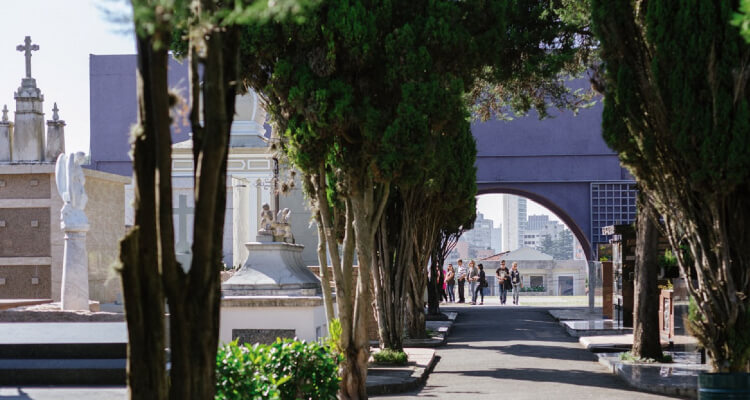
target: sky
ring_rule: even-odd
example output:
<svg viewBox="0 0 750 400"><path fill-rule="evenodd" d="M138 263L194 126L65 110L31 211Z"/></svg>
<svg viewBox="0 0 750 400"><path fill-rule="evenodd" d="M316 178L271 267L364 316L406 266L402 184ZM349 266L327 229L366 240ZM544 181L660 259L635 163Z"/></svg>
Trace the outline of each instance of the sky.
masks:
<svg viewBox="0 0 750 400"><path fill-rule="evenodd" d="M16 46L22 44L25 36L31 36L32 44L39 44L40 50L32 52L31 63L32 75L44 96L45 120L51 120L53 104L57 102L60 119L65 120L66 152L83 151L88 154L90 126L89 111L89 54L135 54L135 44L133 34L128 24L113 22L102 9L110 10L121 16L127 15L129 10L124 0L15 0L2 2L3 21L0 25L0 106L7 104L11 121L15 110L14 93L20 85L25 73L25 59L22 52L16 51Z"/></svg>
<svg viewBox="0 0 750 400"><path fill-rule="evenodd" d="M478 196L477 201L477 211L484 214L484 218L493 220L493 224L495 228L499 227L503 220L502 215L502 194L487 194ZM545 214L550 216L550 220L560 221L561 220L545 207L538 204L527 198L527 215L536 215Z"/></svg>

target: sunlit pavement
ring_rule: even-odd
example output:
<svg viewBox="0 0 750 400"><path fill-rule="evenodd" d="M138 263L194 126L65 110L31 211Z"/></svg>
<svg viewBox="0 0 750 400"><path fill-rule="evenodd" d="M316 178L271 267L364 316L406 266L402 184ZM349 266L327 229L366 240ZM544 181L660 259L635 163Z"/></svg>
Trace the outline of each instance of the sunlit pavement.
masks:
<svg viewBox="0 0 750 400"><path fill-rule="evenodd" d="M456 310L460 313L446 346L436 349L440 359L427 381L426 386L420 390L398 395L377 397L392 399L428 398L445 399L584 399L665 399L669 397L635 391L596 362L593 354L582 348L575 338L569 337L547 312L546 307L530 306L532 302L542 303L559 302L555 305L568 307L572 304L557 301L573 301L537 297L533 300L521 299L521 306L508 305L502 306L498 305L497 297L485 297L485 305L442 305L445 309Z"/></svg>

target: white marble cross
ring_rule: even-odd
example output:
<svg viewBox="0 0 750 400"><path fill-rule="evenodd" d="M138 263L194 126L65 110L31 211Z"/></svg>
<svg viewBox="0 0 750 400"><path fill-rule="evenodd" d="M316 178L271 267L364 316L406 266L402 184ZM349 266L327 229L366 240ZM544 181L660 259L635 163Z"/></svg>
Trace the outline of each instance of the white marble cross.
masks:
<svg viewBox="0 0 750 400"><path fill-rule="evenodd" d="M30 36L26 36L24 41L24 45L18 45L16 50L24 52L25 58L26 78L31 78L31 58L32 54L31 51L39 51L39 46L35 44L33 45L31 44L31 40Z"/></svg>
<svg viewBox="0 0 750 400"><path fill-rule="evenodd" d="M178 207L173 209L173 213L177 216L179 228L178 229L178 241L176 245L176 251L179 253L190 253L190 247L187 236L187 225L188 215L193 215L194 209L187 206L187 195L179 195Z"/></svg>
<svg viewBox="0 0 750 400"><path fill-rule="evenodd" d="M8 122L8 110L7 105L4 105L4 106L2 110L2 122Z"/></svg>

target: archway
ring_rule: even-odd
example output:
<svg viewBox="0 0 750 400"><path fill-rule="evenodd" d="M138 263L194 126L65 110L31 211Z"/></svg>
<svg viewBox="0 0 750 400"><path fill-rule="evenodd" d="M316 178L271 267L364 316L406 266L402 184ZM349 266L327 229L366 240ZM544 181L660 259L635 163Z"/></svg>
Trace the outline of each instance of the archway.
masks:
<svg viewBox="0 0 750 400"><path fill-rule="evenodd" d="M497 187L480 189L477 195L494 194L509 194L524 197L533 201L546 208L561 220L571 231L582 247L587 261L592 261L592 250L591 242L586 233L572 216L556 203L543 195L530 191L511 187L499 186Z"/></svg>

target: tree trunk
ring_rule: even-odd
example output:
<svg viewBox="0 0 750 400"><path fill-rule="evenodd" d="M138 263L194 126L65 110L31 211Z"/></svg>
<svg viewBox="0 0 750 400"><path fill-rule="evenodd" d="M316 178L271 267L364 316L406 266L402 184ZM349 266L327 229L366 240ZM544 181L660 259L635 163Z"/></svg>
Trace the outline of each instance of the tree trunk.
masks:
<svg viewBox="0 0 750 400"><path fill-rule="evenodd" d="M317 227L318 239L317 255L320 267L320 276L327 321L330 329L330 324L335 317L333 306L332 289L330 284L331 278L328 268L326 239L320 212L319 210L314 212Z"/></svg>
<svg viewBox="0 0 750 400"><path fill-rule="evenodd" d="M236 94L238 37L237 29L230 27L220 31L213 31L206 40L207 54L204 60L203 83L204 124L198 144L194 143L194 157L201 162L196 163L194 234L192 263L186 276L177 270L166 283L170 308L170 333L172 348L171 399L210 399L214 397L216 381L215 368L219 329L220 296L220 272L222 268L223 237L226 201L226 168L229 138ZM213 11L210 3L203 5L204 11ZM199 101L192 102L194 108L199 107Z"/></svg>
<svg viewBox="0 0 750 400"><path fill-rule="evenodd" d="M164 302L159 267L157 226L155 181L156 159L156 141L159 134L158 124L162 119L168 121L168 109L162 110L157 107L159 96L167 96L166 63L166 50L154 50L151 37L138 37L137 38L138 56L137 78L138 92L138 124L135 129L133 158L135 191L135 226L120 243L121 272L129 339L128 348L128 385L131 399L166 399L168 387L166 369L164 331Z"/></svg>
<svg viewBox="0 0 750 400"><path fill-rule="evenodd" d="M637 217L636 238L634 313L633 345L632 351L633 357L660 359L662 355L658 318L659 295L658 282L658 230L653 218L655 214L651 204L641 195L639 202L639 212Z"/></svg>

